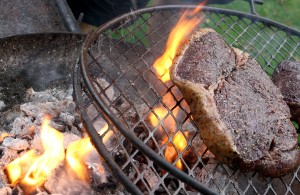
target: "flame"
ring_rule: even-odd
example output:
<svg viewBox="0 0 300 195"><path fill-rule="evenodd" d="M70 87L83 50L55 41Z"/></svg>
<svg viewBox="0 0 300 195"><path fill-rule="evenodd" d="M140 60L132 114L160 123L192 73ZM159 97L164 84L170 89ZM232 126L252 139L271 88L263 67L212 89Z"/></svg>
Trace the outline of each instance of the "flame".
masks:
<svg viewBox="0 0 300 195"><path fill-rule="evenodd" d="M177 149L179 153L183 153L181 152L186 148L187 144L187 140L186 139L182 133L183 132L179 131L174 135L173 139L174 147L170 142L167 147L164 154L167 161L172 163L177 159L178 155L176 149ZM175 166L180 169L182 170L183 168L183 164L180 158L176 163ZM187 136L188 134L186 131L185 135Z"/></svg>
<svg viewBox="0 0 300 195"><path fill-rule="evenodd" d="M198 26L202 19L194 15L201 11L201 6L205 5L205 1L204 1L192 11L189 10L184 12L174 28L172 30L167 41L166 48L165 52L164 53L161 57L156 60L153 66L157 73L161 78L162 82L166 82L170 80L169 68L170 68L173 62L173 60L177 53L179 48L182 44L183 42L196 26Z"/></svg>
<svg viewBox="0 0 300 195"><path fill-rule="evenodd" d="M91 151L95 148L94 147L91 143L89 138L87 137L71 143L68 147L67 150L66 157L68 164L69 162L70 167L77 175L80 179L85 180L87 174L86 169L84 165L81 160L83 158Z"/></svg>
<svg viewBox="0 0 300 195"><path fill-rule="evenodd" d="M94 151L94 147L88 137L87 137L80 140L73 142L69 145L67 149L66 158L71 168L76 174L79 178L83 180L87 179L87 174L86 167L82 161L93 149ZM105 143L112 134L111 130L103 137L103 142ZM107 131L108 127L107 123L98 133L101 135Z"/></svg>
<svg viewBox="0 0 300 195"><path fill-rule="evenodd" d="M159 120L162 120L166 115L167 117L168 111L164 106L161 105L156 107L152 110L156 113L155 114L153 113L150 114L149 119L152 126L155 127L159 124ZM157 117L158 115L158 119Z"/></svg>
<svg viewBox="0 0 300 195"><path fill-rule="evenodd" d="M2 142L3 141L5 137L11 136L13 135L6 132L2 132L4 133L1 133L0 138L0 142Z"/></svg>
<svg viewBox="0 0 300 195"><path fill-rule="evenodd" d="M32 150L29 151L19 158L16 159L6 166L6 170L10 181L13 187L14 186L19 183L29 186L41 186L46 180L53 170L61 164L65 158L70 166L71 170L73 170L80 179L85 180L87 179L87 175L86 166L84 166L83 161L84 159L94 148L89 138L84 138L74 142L68 145L67 152L65 156L63 141L64 138L62 133L53 128L49 126L50 121L50 117L46 116L42 124L41 137L42 144L44 151L42 155L38 155L36 151ZM112 136L113 132L108 130L108 125L106 124L99 132L100 136L101 135L108 131L103 138L104 143ZM103 173L105 172L103 168L98 170Z"/></svg>
<svg viewBox="0 0 300 195"><path fill-rule="evenodd" d="M18 182L31 186L39 186L43 184L54 169L63 161L65 156L64 152L63 139L63 134L53 128L49 126L50 121L50 117L46 116L42 124L41 136L44 152L41 156L37 155L35 151L31 150L21 157L16 159L12 162L6 166L7 173L12 185L16 185Z"/></svg>

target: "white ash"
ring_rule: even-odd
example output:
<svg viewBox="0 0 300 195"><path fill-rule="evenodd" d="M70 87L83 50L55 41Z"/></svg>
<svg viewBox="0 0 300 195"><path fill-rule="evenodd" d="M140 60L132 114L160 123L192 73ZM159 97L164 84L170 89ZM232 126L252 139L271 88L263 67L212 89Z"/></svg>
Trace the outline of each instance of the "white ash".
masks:
<svg viewBox="0 0 300 195"><path fill-rule="evenodd" d="M43 150L43 148L40 134L38 133L37 132L34 136L34 137L31 141L31 148L37 150L35 151L42 152Z"/></svg>
<svg viewBox="0 0 300 195"><path fill-rule="evenodd" d="M146 170L148 170L144 173L144 177L148 184L149 184L150 188L150 189L154 189L158 184L159 183L159 179L158 177L152 169L147 169L148 168L144 166L148 166L147 165L143 165L143 166L145 169Z"/></svg>
<svg viewBox="0 0 300 195"><path fill-rule="evenodd" d="M65 100L61 100L53 102L31 102L23 104L20 107L21 111L27 116L36 117L41 113L48 114L52 116L53 118L57 118L59 115L63 110L66 111L69 107L70 101L72 101L73 100L63 99ZM70 112L74 112L74 108L73 110L69 109Z"/></svg>
<svg viewBox="0 0 300 195"><path fill-rule="evenodd" d="M9 163L18 157L19 157L19 155L17 151L16 150L8 149L10 148L6 148L2 149L2 155L0 161L2 163L5 165ZM2 145L1 147L3 147Z"/></svg>
<svg viewBox="0 0 300 195"><path fill-rule="evenodd" d="M3 195L12 195L12 189L9 187L2 187L4 188L0 188L0 194Z"/></svg>
<svg viewBox="0 0 300 195"><path fill-rule="evenodd" d="M58 121L57 122L52 120L53 121L50 121L49 125L53 128L59 131L64 132L66 130L66 126Z"/></svg>
<svg viewBox="0 0 300 195"><path fill-rule="evenodd" d="M71 126L75 124L75 118L74 114L67 113L61 112L59 115L58 119L67 125Z"/></svg>
<svg viewBox="0 0 300 195"><path fill-rule="evenodd" d="M29 102L53 102L59 100L49 91L51 90L46 90L42 92L35 92L33 88L29 88L26 92L26 101Z"/></svg>
<svg viewBox="0 0 300 195"><path fill-rule="evenodd" d="M72 126L71 125L70 133L71 133L80 137L82 137L82 132L77 129L79 128ZM80 126L78 127L81 129L82 129Z"/></svg>
<svg viewBox="0 0 300 195"><path fill-rule="evenodd" d="M25 149L29 148L29 144L26 140L17 138L7 137L6 137L3 142L2 145L3 146L10 149L18 151L27 150Z"/></svg>
<svg viewBox="0 0 300 195"><path fill-rule="evenodd" d="M59 166L61 167L56 168L48 178L44 186L47 190L48 191L52 193L57 193L67 195L71 195L76 194L80 195L89 194L93 195L93 191L88 184L89 183L76 179L73 174L72 176L73 173L67 172L64 166ZM75 179L69 179L67 178L73 178Z"/></svg>
<svg viewBox="0 0 300 195"><path fill-rule="evenodd" d="M32 88L29 88L26 92L26 101L29 102L51 102L55 101L60 100L67 97L72 97L73 90L71 85L67 90L59 89L55 88L51 89L48 89L44 91L39 92L35 92Z"/></svg>
<svg viewBox="0 0 300 195"><path fill-rule="evenodd" d="M5 166L26 152L30 149L35 149L37 153L42 154L43 150L42 142L40 137L41 125L45 115L49 115L52 117L50 125L60 131L64 134L64 144L65 150L71 142L82 139L82 125L80 121L80 117L76 111L76 106L72 96L72 87L67 90L62 90L54 89L37 92L32 89L28 89L26 95L27 102L1 114L1 121L2 128L0 130L12 134L11 137L6 137L0 145L0 162ZM86 181L72 181L67 177L63 178L58 178L59 172L62 172L60 167L53 171L52 176L47 181L44 186L47 190L47 192L37 190L37 194L49 194L46 192L61 194L98 194L101 192L107 192L115 194L122 194L122 190L118 193L118 189L122 189L121 188L101 189L93 190L90 186L95 186L95 183L89 183ZM91 170L91 175L97 183L96 185L101 185L101 182L107 182L107 177L111 177L106 168L103 175L104 170L100 157L95 149L84 161L84 164ZM10 194L15 190L11 188L8 183L0 178L3 183L0 182L0 194ZM95 127L98 131L107 124L103 119L98 121ZM109 98L115 93L111 90L107 90ZM94 109L92 114L94 117L98 116L98 111Z"/></svg>
<svg viewBox="0 0 300 195"><path fill-rule="evenodd" d="M6 106L4 102L5 101L0 100L0 111L4 110Z"/></svg>
<svg viewBox="0 0 300 195"><path fill-rule="evenodd" d="M92 176L92 177L95 183L96 182L100 184L106 183L107 181L107 177L109 176L107 172L105 170L101 163L100 164L98 163L94 163L88 162L86 163L88 167L88 168L92 170L93 171L91 171L93 175Z"/></svg>
<svg viewBox="0 0 300 195"><path fill-rule="evenodd" d="M5 187L8 181L7 182L7 178L3 170L4 170L4 165L0 165L0 189Z"/></svg>
<svg viewBox="0 0 300 195"><path fill-rule="evenodd" d="M64 135L64 148L66 149L69 144L82 138L83 137L80 137L77 135L70 132L65 132Z"/></svg>
<svg viewBox="0 0 300 195"><path fill-rule="evenodd" d="M14 120L12 127L12 131L11 129L10 133L16 135L17 137L30 136L34 133L35 125L33 121L34 121L33 117L28 116L24 116L22 115L20 116Z"/></svg>
<svg viewBox="0 0 300 195"><path fill-rule="evenodd" d="M21 115L20 108L19 106L15 106L10 109L4 112L0 112L0 127L2 128L3 132L4 130L7 131L12 129L12 125L15 119L19 117Z"/></svg>

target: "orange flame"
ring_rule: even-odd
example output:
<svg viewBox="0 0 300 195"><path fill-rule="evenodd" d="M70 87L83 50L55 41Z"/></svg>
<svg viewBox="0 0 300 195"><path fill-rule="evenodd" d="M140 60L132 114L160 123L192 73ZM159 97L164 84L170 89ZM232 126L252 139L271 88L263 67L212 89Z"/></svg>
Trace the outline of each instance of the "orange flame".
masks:
<svg viewBox="0 0 300 195"><path fill-rule="evenodd" d="M50 121L50 117L46 116L42 124L41 136L44 152L41 156L38 156L34 150L31 150L21 157L16 159L5 167L12 185L16 185L18 182L32 186L38 186L42 185L53 170L63 161L65 156L64 152L63 139L63 134L53 128L49 126Z"/></svg>
<svg viewBox="0 0 300 195"><path fill-rule="evenodd" d="M42 124L41 139L44 151L42 155L38 155L35 150L31 150L27 152L21 157L16 159L6 166L7 173L12 185L14 186L19 183L29 186L41 186L45 182L47 178L54 169L60 165L65 158L64 148L63 141L63 134L53 128L49 126L50 121L50 117L46 116ZM86 166L82 163L84 159L94 148L94 147L91 143L89 138L84 138L69 144L67 150L66 159L71 169L77 174L80 179L87 180L87 175ZM106 124L99 132L100 136L101 135L108 131L103 138L104 143L112 136L113 132L108 130L108 125ZM98 170L104 172L104 169L100 169Z"/></svg>
<svg viewBox="0 0 300 195"><path fill-rule="evenodd" d="M66 158L71 168L76 174L79 178L83 180L87 179L87 173L86 166L83 164L82 159L84 159L93 149L94 151L94 147L90 141L89 137L73 142L69 145L67 149ZM112 130L106 133L106 134L103 138L103 142L105 143L112 134ZM107 123L98 133L101 135L107 131L108 127Z"/></svg>
<svg viewBox="0 0 300 195"><path fill-rule="evenodd" d="M0 138L0 142L2 142L3 141L5 137L12 136L12 135L6 132L2 132L4 133L1 133Z"/></svg>
<svg viewBox="0 0 300 195"><path fill-rule="evenodd" d="M153 109L153 110L155 113L156 114L152 113L150 114L149 119L152 126L155 127L159 124L159 120L162 120L166 115L167 117L168 111L165 107L161 105L162 106L158 106Z"/></svg>
<svg viewBox="0 0 300 195"><path fill-rule="evenodd" d="M183 42L196 26L198 26L201 21L200 17L195 16L195 14L201 11L201 7L206 3L204 2L191 11L185 11L179 20L176 25L172 30L170 34L166 45L166 49L164 53L161 57L156 60L153 66L157 73L161 78L162 82L166 82L170 80L169 68L170 68L173 62L173 60L177 53L179 48L182 44Z"/></svg>
<svg viewBox="0 0 300 195"><path fill-rule="evenodd" d="M186 139L182 133L183 132L179 131L174 135L173 139L174 147L170 142L166 149L164 154L167 161L172 163L177 159L178 155L176 149L177 149L179 153L183 153L181 152L186 148L187 144L187 140ZM183 169L183 165L181 159L180 159L176 162L175 166L180 169L182 170ZM185 133L187 137L188 134L189 133Z"/></svg>

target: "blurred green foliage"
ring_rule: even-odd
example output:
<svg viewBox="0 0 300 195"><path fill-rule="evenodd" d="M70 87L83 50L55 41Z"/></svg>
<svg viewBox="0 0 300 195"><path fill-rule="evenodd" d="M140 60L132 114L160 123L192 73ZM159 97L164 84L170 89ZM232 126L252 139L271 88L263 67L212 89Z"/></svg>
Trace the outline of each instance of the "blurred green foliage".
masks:
<svg viewBox="0 0 300 195"><path fill-rule="evenodd" d="M256 11L259 15L286 25L300 31L300 24L299 20L300 12L300 1L298 0L264 0L264 1L263 5L256 5L255 7ZM236 10L249 13L250 11L249 3L246 1L240 0L236 0L232 2L227 4L222 5L218 4L214 4L210 5L210 6L223 8Z"/></svg>

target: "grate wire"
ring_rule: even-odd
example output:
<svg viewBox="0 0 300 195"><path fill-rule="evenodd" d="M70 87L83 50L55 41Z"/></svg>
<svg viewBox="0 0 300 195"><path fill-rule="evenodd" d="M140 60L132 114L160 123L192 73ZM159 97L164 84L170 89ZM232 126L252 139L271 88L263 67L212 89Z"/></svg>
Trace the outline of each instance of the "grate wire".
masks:
<svg viewBox="0 0 300 195"><path fill-rule="evenodd" d="M147 9L130 14L104 26L95 33L88 47L86 66L80 66L86 68L97 93L114 113L113 117L117 118L133 132L140 140L163 158L167 149L171 147L176 154L172 163L182 162L184 172L220 194L297 194L300 190L300 167L292 173L281 178L265 178L254 172L243 173L237 168L229 167L216 161L213 154L207 149L199 135L199 130L194 123L188 106L177 87L170 81L165 83L161 81L152 66L154 62L163 52L170 31L180 17L182 7L170 6L165 6L161 8ZM262 68L271 76L280 61L287 60L300 60L300 33L296 31L259 17L218 9L205 7L198 17L205 17L198 28L207 27L215 29L226 41L230 45L248 53L259 62ZM107 124L106 134L113 134L104 145L120 168L137 187L143 192L151 194L186 194L197 193L192 187L184 183L167 172L141 152L117 130L115 126L104 116L98 104L90 94L85 82L81 81L81 90L76 92L83 100L83 109L87 111L89 121L97 130ZM181 151L176 147L173 139L180 131L188 145ZM82 79L80 74L77 79ZM151 118L156 122L151 122ZM193 7L184 7L190 9Z"/></svg>

